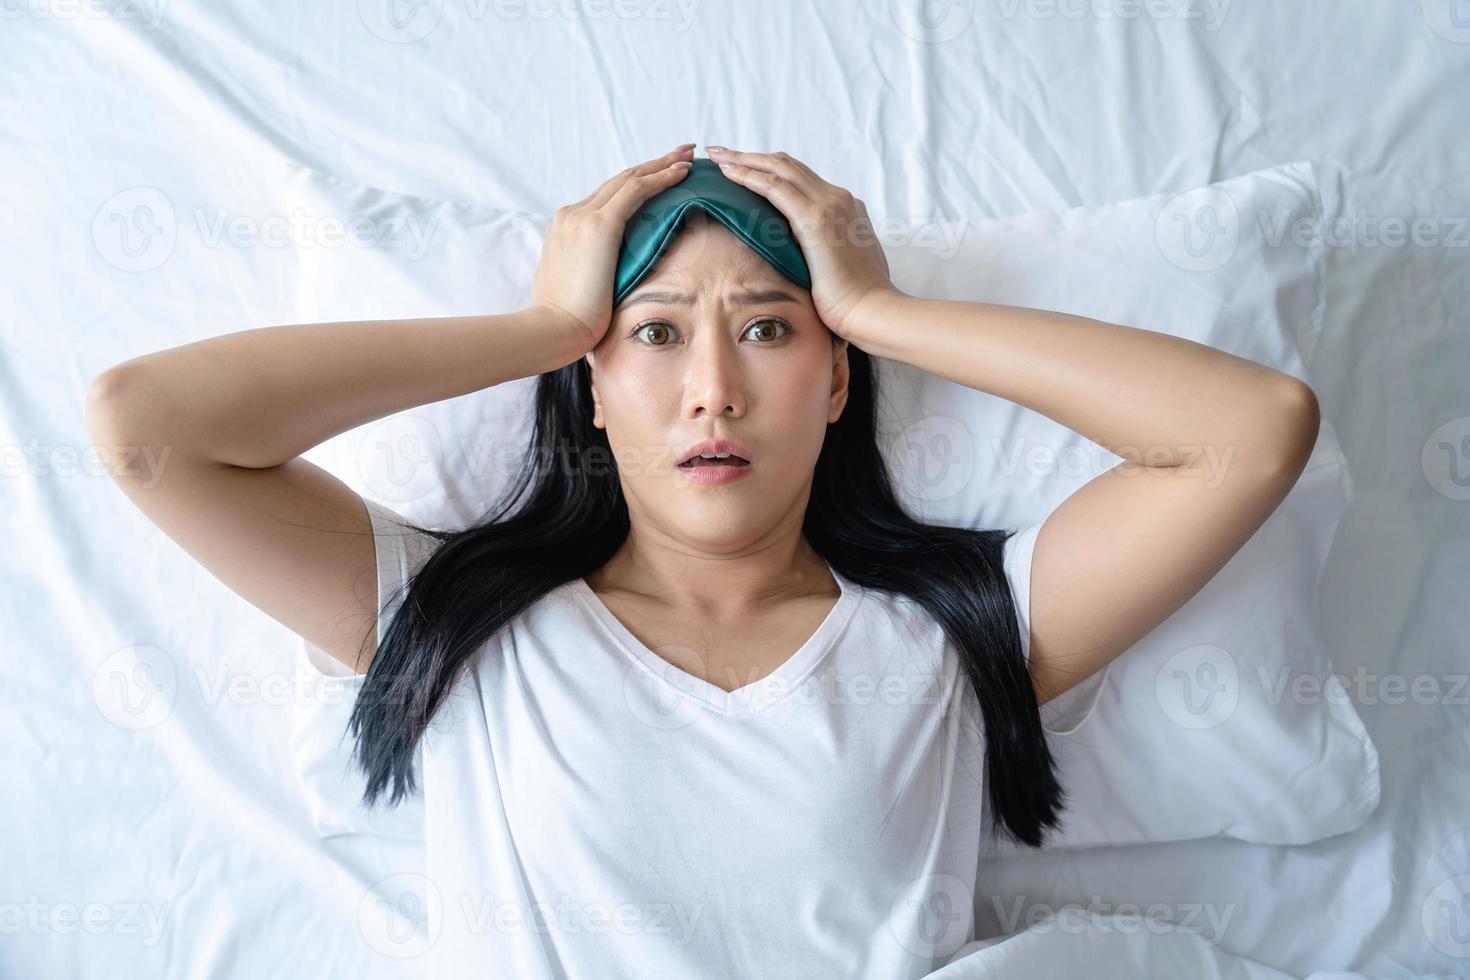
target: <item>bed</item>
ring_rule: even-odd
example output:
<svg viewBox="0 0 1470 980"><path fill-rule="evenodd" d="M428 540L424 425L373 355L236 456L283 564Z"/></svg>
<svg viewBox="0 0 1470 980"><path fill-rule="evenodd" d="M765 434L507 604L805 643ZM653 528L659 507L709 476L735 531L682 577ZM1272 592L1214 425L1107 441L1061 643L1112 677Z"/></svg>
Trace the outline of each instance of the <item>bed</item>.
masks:
<svg viewBox="0 0 1470 980"><path fill-rule="evenodd" d="M1470 85L1470 15L1460 0L1231 5L1227 0L951 0L945 3L535 3L181 4L139 0L124 4L14 6L3 34L5 289L0 295L0 423L4 428L4 683L0 687L0 764L9 804L0 813L0 976L252 976L281 969L308 976L417 977L417 963L366 943L359 919L374 887L411 865L394 841L319 834L293 777L291 730L299 699L294 638L209 576L130 506L91 457L81 408L89 378L124 358L220 333L302 319L300 281L314 249L413 249L414 238L357 240L282 205L282 176L294 165L393 194L544 217L626 165L690 140L795 154L854 190L875 214L991 218L1185 190L1292 160L1312 160L1323 195L1326 296L1321 323L1297 336L1311 380L1350 467L1356 493L1331 545L1318 609L1332 656L1381 758L1382 802L1362 828L1304 845L1274 846L1217 838L1008 857L997 866L996 890L1048 915L1077 904L1096 917L1151 903L1230 910L1229 924L1172 958L1126 960L1167 940L1088 932L1103 947L1005 959L984 944L1018 923L998 905L971 952L936 977L1117 964L1118 975L1210 975L1385 978L1470 975L1470 650L1462 615L1470 577L1470 321L1470 141L1464 138L1464 95ZM1430 681L1427 697L1384 697L1388 677Z"/></svg>

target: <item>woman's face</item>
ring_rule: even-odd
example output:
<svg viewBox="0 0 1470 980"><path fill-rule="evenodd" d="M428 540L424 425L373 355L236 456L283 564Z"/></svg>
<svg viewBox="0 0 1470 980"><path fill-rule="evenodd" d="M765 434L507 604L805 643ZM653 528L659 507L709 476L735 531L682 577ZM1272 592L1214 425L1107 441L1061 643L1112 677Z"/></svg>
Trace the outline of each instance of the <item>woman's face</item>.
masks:
<svg viewBox="0 0 1470 980"><path fill-rule="evenodd" d="M846 342L837 342L816 314L809 292L779 274L732 233L696 209L654 268L615 311L606 336L587 357L591 370L596 425L606 430L635 528L651 521L657 534L719 554L754 547L782 526L800 526L810 494L811 479L828 424L837 420L846 402L848 378ZM751 464L738 479L714 485L703 484L677 465L691 447L704 439L731 439L744 446Z"/></svg>

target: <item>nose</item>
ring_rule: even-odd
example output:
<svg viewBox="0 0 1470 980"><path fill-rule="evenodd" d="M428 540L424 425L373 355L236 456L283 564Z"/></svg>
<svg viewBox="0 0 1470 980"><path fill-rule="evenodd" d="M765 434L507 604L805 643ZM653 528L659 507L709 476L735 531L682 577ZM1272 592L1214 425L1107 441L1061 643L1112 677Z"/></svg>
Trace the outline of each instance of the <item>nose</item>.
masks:
<svg viewBox="0 0 1470 980"><path fill-rule="evenodd" d="M686 365L683 417L688 420L698 419L700 415L742 417L746 410L746 398L737 344L734 340L722 335L720 326L708 324L694 335Z"/></svg>

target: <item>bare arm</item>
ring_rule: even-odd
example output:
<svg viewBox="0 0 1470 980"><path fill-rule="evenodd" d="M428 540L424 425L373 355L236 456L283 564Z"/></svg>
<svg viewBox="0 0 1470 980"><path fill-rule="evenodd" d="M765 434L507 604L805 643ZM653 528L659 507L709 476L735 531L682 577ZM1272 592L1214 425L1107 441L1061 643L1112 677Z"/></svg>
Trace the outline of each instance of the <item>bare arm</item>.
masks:
<svg viewBox="0 0 1470 980"><path fill-rule="evenodd" d="M1084 435L1125 459L1071 495L1048 517L1038 535L1032 560L1030 668L1040 701L1046 702L1102 668L1193 597L1255 533L1294 485L1314 446L1321 419L1311 387L1287 375L1208 346L1155 332L1042 310L916 298L884 285L858 303L845 334L862 349L1024 405Z"/></svg>
<svg viewBox="0 0 1470 980"><path fill-rule="evenodd" d="M1145 330L1034 309L913 297L895 288L864 203L787 154L710 150L733 180L773 200L791 221L812 274L812 295L818 314L833 332L869 353L910 364L937 376L1019 403L1087 436L1124 460L1074 493L1044 521L1032 557L1030 670L1039 701L1045 703L1098 671L1197 594L1260 527L1293 486L1311 454L1321 421L1315 395L1307 385L1283 373L1201 344Z"/></svg>
<svg viewBox="0 0 1470 980"><path fill-rule="evenodd" d="M692 144L616 174L581 201L558 210L548 229L528 310L497 315L276 326L242 331L131 359L100 374L90 386L86 409L89 431L99 448L142 447L147 454L122 456L134 464L112 474L119 486L151 520L225 584L284 625L358 672L366 672L376 649L377 579L371 521L364 503L349 487L299 455L330 437L393 413L563 367L594 348L610 322L614 269L626 221L645 199L683 178Z"/></svg>
<svg viewBox="0 0 1470 980"><path fill-rule="evenodd" d="M276 326L242 331L135 358L102 372L90 385L86 420L98 447L145 447L151 455L111 474L119 486L154 523L230 588L289 628L361 673L366 670L376 645L377 587L374 544L367 509L355 491L298 454L343 431L399 411L560 367L581 354L584 333L563 318L536 307L521 312L488 316Z"/></svg>
<svg viewBox="0 0 1470 980"><path fill-rule="evenodd" d="M273 326L236 332L135 358L109 369L93 381L90 404L106 407L107 431L147 435L154 446L166 446L172 455L246 468L273 468L342 432L393 413L561 367L579 357L582 338L560 318L532 308L511 314Z"/></svg>

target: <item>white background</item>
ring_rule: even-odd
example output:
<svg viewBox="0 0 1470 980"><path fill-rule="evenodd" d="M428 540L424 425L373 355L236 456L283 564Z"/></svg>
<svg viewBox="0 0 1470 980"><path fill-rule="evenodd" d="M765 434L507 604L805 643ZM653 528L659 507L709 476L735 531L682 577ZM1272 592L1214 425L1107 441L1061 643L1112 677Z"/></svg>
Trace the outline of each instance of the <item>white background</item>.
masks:
<svg viewBox="0 0 1470 980"><path fill-rule="evenodd" d="M27 3L0 4L0 261L0 541L0 652L0 976L256 976L289 962L299 975L413 976L413 964L374 955L355 928L374 871L312 831L286 773L293 637L216 582L148 522L89 460L81 406L90 377L132 355L244 328L292 321L302 249L334 247L288 226L278 182L291 161L388 191L548 215L623 167L689 140L794 154L865 200L874 216L988 217L1180 190L1298 158L1315 162L1329 215L1327 312L1320 334L1302 337L1324 411L1344 444L1357 491L1325 573L1322 615L1338 671L1371 673L1350 691L1383 757L1383 806L1363 831L1303 848L1267 848L1221 840L1034 859L1000 873L1030 906L1076 901L1207 903L1234 911L1219 945L1297 975L1339 967L1386 977L1470 971L1470 708L1449 694L1470 666L1464 614L1470 574L1470 227L1470 4L1463 0L1129 3L1112 0L962 0L940 4L740 2L514 3ZM1433 679L1430 703L1387 703L1386 676ZM118 706L116 679L157 694L142 717ZM1393 240L1395 221L1419 241Z"/></svg>

